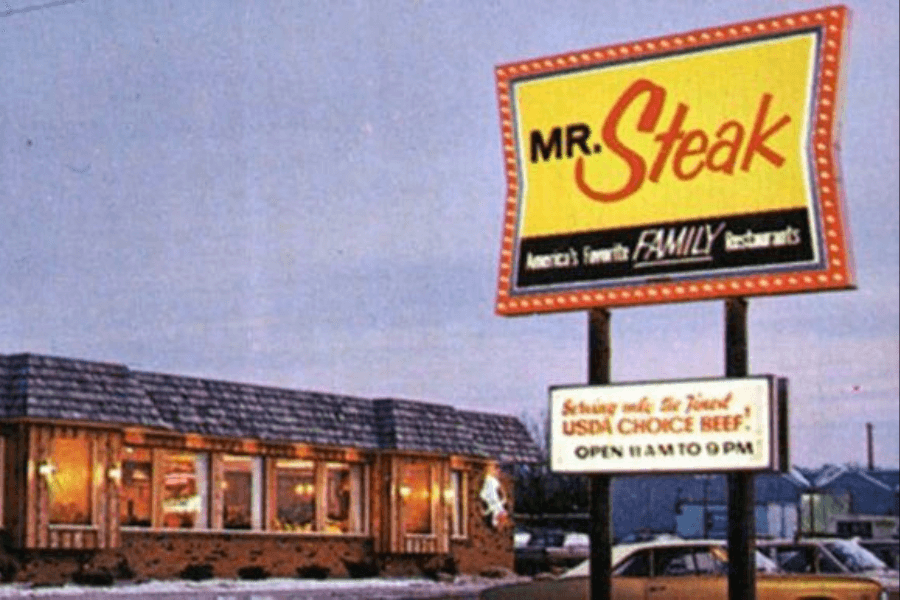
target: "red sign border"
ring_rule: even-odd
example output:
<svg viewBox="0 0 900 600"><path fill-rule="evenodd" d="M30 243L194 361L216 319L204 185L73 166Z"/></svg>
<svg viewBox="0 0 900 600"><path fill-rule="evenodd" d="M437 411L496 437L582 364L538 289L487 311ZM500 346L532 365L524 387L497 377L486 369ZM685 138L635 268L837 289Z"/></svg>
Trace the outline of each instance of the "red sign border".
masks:
<svg viewBox="0 0 900 600"><path fill-rule="evenodd" d="M845 6L837 5L813 10L720 26L500 65L495 68L507 189L495 311L507 316L607 307L627 306L831 290L854 289L855 281L837 156L836 123L841 99L842 63L849 12ZM819 216L827 262L825 268L695 280L637 284L546 293L512 293L513 261L517 226L519 180L510 95L510 81L519 77L602 64L618 60L660 56L688 50L744 41L812 28L820 29L822 38L811 130L813 180L817 188Z"/></svg>

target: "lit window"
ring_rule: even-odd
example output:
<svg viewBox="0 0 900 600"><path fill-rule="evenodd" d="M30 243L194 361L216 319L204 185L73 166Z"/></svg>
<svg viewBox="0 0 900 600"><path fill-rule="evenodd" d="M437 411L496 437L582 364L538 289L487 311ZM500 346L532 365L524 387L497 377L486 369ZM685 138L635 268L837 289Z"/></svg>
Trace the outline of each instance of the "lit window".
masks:
<svg viewBox="0 0 900 600"><path fill-rule="evenodd" d="M402 502L403 528L407 534L431 534L433 530L433 515L432 472L430 463L418 461L405 463L402 474L400 492Z"/></svg>
<svg viewBox="0 0 900 600"><path fill-rule="evenodd" d="M325 531L329 533L364 533L363 486L363 466L344 463L327 463L326 468L326 522Z"/></svg>
<svg viewBox="0 0 900 600"><path fill-rule="evenodd" d="M290 460L279 460L275 462L276 496L276 509L274 529L284 531L307 532L315 531L316 515L316 492L314 463L310 461Z"/></svg>
<svg viewBox="0 0 900 600"><path fill-rule="evenodd" d="M152 467L151 450L144 448L137 448L125 447L124 452L124 458L122 462L122 479L120 497L120 523L124 526L150 527L152 519Z"/></svg>
<svg viewBox="0 0 900 600"><path fill-rule="evenodd" d="M251 457L225 455L223 459L224 474L223 485L224 489L223 500L223 525L225 529L239 529L243 530L256 529L261 529L261 500L262 496L261 479L261 463L259 458Z"/></svg>
<svg viewBox="0 0 900 600"><path fill-rule="evenodd" d="M208 527L208 474L208 460L205 454L182 452L166 452L163 456L162 466L163 470L163 487L162 500L163 526L168 528L199 529Z"/></svg>
<svg viewBox="0 0 900 600"><path fill-rule="evenodd" d="M447 492L449 496L447 499L449 524L449 530L452 536L459 537L464 537L466 534L466 497L467 493L465 472L453 470L450 474L450 487Z"/></svg>
<svg viewBox="0 0 900 600"><path fill-rule="evenodd" d="M81 438L57 438L51 441L50 459L41 465L48 484L50 499L50 524L90 525L92 521L92 464L90 439Z"/></svg>

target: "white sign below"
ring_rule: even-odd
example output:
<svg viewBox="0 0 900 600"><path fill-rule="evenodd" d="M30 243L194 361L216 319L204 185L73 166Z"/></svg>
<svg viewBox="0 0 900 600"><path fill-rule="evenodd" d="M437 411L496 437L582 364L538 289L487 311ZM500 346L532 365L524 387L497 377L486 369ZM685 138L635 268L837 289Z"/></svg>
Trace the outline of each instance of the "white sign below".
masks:
<svg viewBox="0 0 900 600"><path fill-rule="evenodd" d="M584 386L557 386L550 389L549 445L552 471L574 473L702 472L746 470L779 470L779 412L776 408L775 378L764 376Z"/></svg>

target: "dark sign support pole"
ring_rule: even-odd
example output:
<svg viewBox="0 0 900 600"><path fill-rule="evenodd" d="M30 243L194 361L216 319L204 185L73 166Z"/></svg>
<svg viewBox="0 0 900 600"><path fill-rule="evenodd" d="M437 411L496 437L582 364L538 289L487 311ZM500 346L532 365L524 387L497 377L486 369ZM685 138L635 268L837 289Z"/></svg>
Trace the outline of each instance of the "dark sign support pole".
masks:
<svg viewBox="0 0 900 600"><path fill-rule="evenodd" d="M755 573L755 504L754 475L752 471L736 471L728 475L728 505L729 515L727 544L729 557L728 596L729 600L756 600ZM733 298L725 300L725 339L726 377L743 377L748 375L747 299L743 298Z"/></svg>
<svg viewBox="0 0 900 600"><path fill-rule="evenodd" d="M590 481L590 600L611 600L612 543L611 526L610 476L601 474L591 474ZM601 308L589 310L588 351L588 383L592 385L606 384L610 382L611 374L611 356L610 313L608 309Z"/></svg>

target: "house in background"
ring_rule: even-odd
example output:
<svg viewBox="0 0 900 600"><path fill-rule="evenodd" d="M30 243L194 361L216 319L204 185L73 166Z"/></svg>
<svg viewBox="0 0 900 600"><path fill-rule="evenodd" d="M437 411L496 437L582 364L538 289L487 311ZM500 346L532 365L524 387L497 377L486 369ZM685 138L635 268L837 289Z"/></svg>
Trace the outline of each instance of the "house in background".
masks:
<svg viewBox="0 0 900 600"><path fill-rule="evenodd" d="M503 521L502 506L512 507L511 480L496 468L500 465L541 460L539 451L517 418L393 398L373 400L131 370L123 365L26 354L0 356L0 528L4 533L4 565L14 565L16 580L38 583L64 582L89 572L107 572L119 577L167 579L202 572L228 578L251 572L280 576L342 576L415 573L444 569L475 573L487 566L513 567L512 528Z"/></svg>
<svg viewBox="0 0 900 600"><path fill-rule="evenodd" d="M754 479L756 537L761 538L791 538L803 535L834 535L842 537L889 538L898 536L898 470L867 470L857 467L827 466L817 471L793 468L788 473L760 473ZM720 474L625 476L615 478L612 483L614 536L622 541L660 533L673 533L684 538L726 538L728 525L727 478Z"/></svg>
<svg viewBox="0 0 900 600"><path fill-rule="evenodd" d="M728 518L726 476L719 474L626 476L613 481L613 519L617 537L628 539L642 534L673 533L684 538L723 538L727 536ZM757 537L793 537L798 529L798 505L807 483L799 472L793 470L788 473L761 473L754 478L756 507L755 516Z"/></svg>
<svg viewBox="0 0 900 600"><path fill-rule="evenodd" d="M808 535L832 534L847 537L882 538L897 537L900 508L900 471L883 469L865 469L856 465L844 466L827 465L821 469L807 473L810 484L801 502L801 530Z"/></svg>

